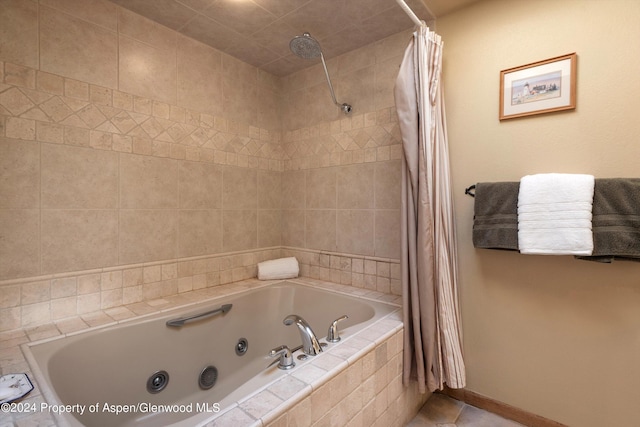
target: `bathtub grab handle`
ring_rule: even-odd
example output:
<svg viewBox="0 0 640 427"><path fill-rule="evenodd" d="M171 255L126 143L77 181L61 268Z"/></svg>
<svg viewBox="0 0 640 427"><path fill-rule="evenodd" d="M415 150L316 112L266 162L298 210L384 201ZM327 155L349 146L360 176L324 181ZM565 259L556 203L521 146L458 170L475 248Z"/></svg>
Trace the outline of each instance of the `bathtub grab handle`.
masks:
<svg viewBox="0 0 640 427"><path fill-rule="evenodd" d="M232 304L225 304L220 307L203 313L195 314L197 315L183 317L170 320L166 322L166 325L172 327L181 327L186 323L190 322L211 316L220 313L220 312L224 314L230 311L232 307Z"/></svg>

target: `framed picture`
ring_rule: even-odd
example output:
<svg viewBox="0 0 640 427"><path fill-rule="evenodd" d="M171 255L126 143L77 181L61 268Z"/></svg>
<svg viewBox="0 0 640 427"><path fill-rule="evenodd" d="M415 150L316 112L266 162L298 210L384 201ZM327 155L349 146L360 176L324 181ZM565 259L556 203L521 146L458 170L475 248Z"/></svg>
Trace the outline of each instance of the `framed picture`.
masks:
<svg viewBox="0 0 640 427"><path fill-rule="evenodd" d="M502 120L564 110L575 109L576 105L576 52L566 55L500 71L500 104L499 119Z"/></svg>

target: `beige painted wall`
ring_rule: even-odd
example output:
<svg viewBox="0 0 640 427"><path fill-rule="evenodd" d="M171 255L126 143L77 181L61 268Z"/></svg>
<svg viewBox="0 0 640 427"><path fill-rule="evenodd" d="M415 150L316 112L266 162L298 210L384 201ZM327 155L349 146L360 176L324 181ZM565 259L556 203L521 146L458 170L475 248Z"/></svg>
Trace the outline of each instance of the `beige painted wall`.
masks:
<svg viewBox="0 0 640 427"><path fill-rule="evenodd" d="M640 426L640 264L620 262L604 265L576 260L571 257L526 256L507 252L474 249L471 242L473 199L463 195L463 189L477 182L516 180L525 174L551 172L590 173L598 177L637 177L640 170L640 120L640 82L637 77L640 66L640 2L633 0L598 0L534 1L484 1L437 20L437 30L445 41L444 72L459 245L460 280L466 362L468 370L468 389L574 427ZM578 53L577 110L498 122L499 70L573 52Z"/></svg>

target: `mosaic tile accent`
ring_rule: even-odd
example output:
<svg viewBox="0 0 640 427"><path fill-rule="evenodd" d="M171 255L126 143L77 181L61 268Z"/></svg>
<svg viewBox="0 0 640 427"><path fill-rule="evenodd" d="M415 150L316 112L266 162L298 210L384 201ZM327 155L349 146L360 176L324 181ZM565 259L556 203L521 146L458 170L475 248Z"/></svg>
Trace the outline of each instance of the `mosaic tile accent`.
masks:
<svg viewBox="0 0 640 427"><path fill-rule="evenodd" d="M396 114L394 108L385 108L379 111L359 114L339 120L324 123L314 126L285 132L283 136L283 150L284 170L295 170L364 163L401 159L402 155L401 137Z"/></svg>
<svg viewBox="0 0 640 427"><path fill-rule="evenodd" d="M4 68L4 80L0 86L0 116L6 116L4 137L72 145L155 156L273 170L295 170L400 159L402 155L400 133L394 108L387 108L313 126L280 133L130 94L9 63L0 63Z"/></svg>
<svg viewBox="0 0 640 427"><path fill-rule="evenodd" d="M13 64L0 62L5 80L0 81L0 116L8 116L0 130L5 129L0 135L9 138L73 145L98 149L253 168L279 171L283 170L281 137L280 133L212 115L198 112L155 100L145 98Z"/></svg>

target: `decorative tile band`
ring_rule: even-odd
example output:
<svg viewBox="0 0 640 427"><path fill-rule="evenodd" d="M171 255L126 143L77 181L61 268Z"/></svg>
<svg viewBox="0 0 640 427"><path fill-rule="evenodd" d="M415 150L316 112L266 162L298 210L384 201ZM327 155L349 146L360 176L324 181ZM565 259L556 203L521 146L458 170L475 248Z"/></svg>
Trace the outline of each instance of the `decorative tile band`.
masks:
<svg viewBox="0 0 640 427"><path fill-rule="evenodd" d="M283 135L278 132L187 109L166 103L9 63L0 62L3 72L0 76L0 135L10 138L71 145L160 157L189 160L276 171L304 169L401 159L400 133L394 108L386 108L287 132Z"/></svg>
<svg viewBox="0 0 640 427"><path fill-rule="evenodd" d="M176 106L9 63L0 63L4 78L0 80L0 117L5 115L0 123L0 135L10 138L79 146L159 157L172 158L278 171L283 170L280 133L208 114L201 113Z"/></svg>
<svg viewBox="0 0 640 427"><path fill-rule="evenodd" d="M385 108L378 111L361 114L339 120L324 123L314 126L285 132L283 138L283 148L284 170L294 170L305 169L402 159L401 137L396 114L394 108Z"/></svg>

